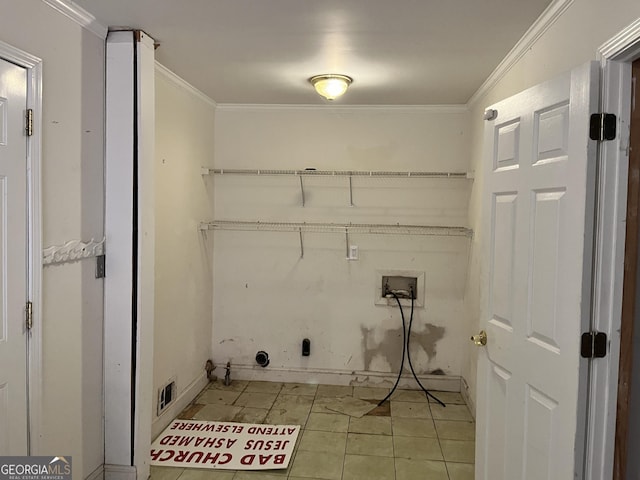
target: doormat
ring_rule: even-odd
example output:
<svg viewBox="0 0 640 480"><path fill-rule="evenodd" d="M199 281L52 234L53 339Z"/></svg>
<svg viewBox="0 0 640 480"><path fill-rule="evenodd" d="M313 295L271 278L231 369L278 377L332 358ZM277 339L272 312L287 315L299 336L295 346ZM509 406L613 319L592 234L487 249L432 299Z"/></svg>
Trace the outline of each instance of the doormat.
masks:
<svg viewBox="0 0 640 480"><path fill-rule="evenodd" d="M153 443L151 447L151 465L187 468L200 468L242 470L286 469L291 459L300 427L296 425L268 425L192 420L174 420Z"/></svg>

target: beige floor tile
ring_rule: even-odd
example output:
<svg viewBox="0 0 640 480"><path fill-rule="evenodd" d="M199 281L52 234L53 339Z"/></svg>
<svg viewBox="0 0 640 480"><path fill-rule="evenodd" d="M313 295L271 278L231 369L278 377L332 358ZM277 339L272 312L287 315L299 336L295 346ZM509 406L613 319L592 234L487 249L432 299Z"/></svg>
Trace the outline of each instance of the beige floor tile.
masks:
<svg viewBox="0 0 640 480"><path fill-rule="evenodd" d="M150 476L151 480L175 480L183 473L184 469L180 468L170 467L166 467L150 466Z"/></svg>
<svg viewBox="0 0 640 480"><path fill-rule="evenodd" d="M384 399L390 390L389 388L381 387L353 387L353 397L360 399L371 399L380 400Z"/></svg>
<svg viewBox="0 0 640 480"><path fill-rule="evenodd" d="M313 397L309 396L297 395L279 395L276 399L273 405L272 409L277 409L281 408L288 409L303 407L310 411L311 407L313 403Z"/></svg>
<svg viewBox="0 0 640 480"><path fill-rule="evenodd" d="M450 480L474 480L474 470L475 468L473 464L453 463L446 463L449 474Z"/></svg>
<svg viewBox="0 0 640 480"><path fill-rule="evenodd" d="M323 480L318 477L298 477L290 476L289 475L288 480Z"/></svg>
<svg viewBox="0 0 640 480"><path fill-rule="evenodd" d="M414 418L392 417L392 427L393 435L420 437L429 437L433 438L437 437L436 430L432 419L418 419Z"/></svg>
<svg viewBox="0 0 640 480"><path fill-rule="evenodd" d="M349 425L349 432L356 433L391 435L392 434L391 423L391 417L386 417L367 416L360 418L351 418Z"/></svg>
<svg viewBox="0 0 640 480"><path fill-rule="evenodd" d="M460 393L456 392L431 391L431 393L445 404L459 404L466 405L464 399ZM436 401L430 398L429 400L432 404Z"/></svg>
<svg viewBox="0 0 640 480"><path fill-rule="evenodd" d="M426 394L421 390L396 390L391 398L392 401L409 402L414 402L418 403L427 402Z"/></svg>
<svg viewBox="0 0 640 480"><path fill-rule="evenodd" d="M435 420L436 431L440 439L462 440L475 441L475 422L444 420Z"/></svg>
<svg viewBox="0 0 640 480"><path fill-rule="evenodd" d="M441 440L440 441L445 461L449 462L468 463L474 463L475 455L475 441L451 440Z"/></svg>
<svg viewBox="0 0 640 480"><path fill-rule="evenodd" d="M272 408L265 420L265 423L277 425L299 425L304 428L310 412L310 407L297 407L288 409L282 408Z"/></svg>
<svg viewBox="0 0 640 480"><path fill-rule="evenodd" d="M245 389L249 382L244 380L232 380L230 385L226 386L222 378L208 384L210 389L217 389L229 391L236 391L241 392ZM224 376L224 369L223 374Z"/></svg>
<svg viewBox="0 0 640 480"><path fill-rule="evenodd" d="M316 398L325 397L332 397L334 398L353 395L353 387L349 386L323 385L319 385L316 394Z"/></svg>
<svg viewBox="0 0 640 480"><path fill-rule="evenodd" d="M235 473L233 480L282 480L287 477L287 471L283 469L283 473L275 473L281 471L262 470L260 471L239 471Z"/></svg>
<svg viewBox="0 0 640 480"><path fill-rule="evenodd" d="M332 404L327 404L326 408L332 412L341 413L353 417L359 418L367 414L376 408L376 404L370 401L351 397L341 397L333 400Z"/></svg>
<svg viewBox="0 0 640 480"><path fill-rule="evenodd" d="M277 398L273 406L266 419L266 423L300 425L304 427L311 409L314 397L297 395L284 395Z"/></svg>
<svg viewBox="0 0 640 480"><path fill-rule="evenodd" d="M444 462L427 460L413 460L401 458L396 458L395 462L396 476L396 480L449 480Z"/></svg>
<svg viewBox="0 0 640 480"><path fill-rule="evenodd" d="M228 391L217 389L207 389L198 397L197 402L207 404L215 404L232 405L236 399L240 396L240 392L234 391Z"/></svg>
<svg viewBox="0 0 640 480"><path fill-rule="evenodd" d="M195 416L204 406L204 404L191 404L185 408L177 417L177 419L191 419L195 418Z"/></svg>
<svg viewBox="0 0 640 480"><path fill-rule="evenodd" d="M387 435L379 435L365 434L349 433L347 439L346 454L365 455L369 455L387 457L393 457L394 455L393 444L392 437Z"/></svg>
<svg viewBox="0 0 640 480"><path fill-rule="evenodd" d="M266 409L249 407L245 407L235 416L234 421L239 423L260 424L264 423L266 417L270 410Z"/></svg>
<svg viewBox="0 0 640 480"><path fill-rule="evenodd" d="M449 470L449 480L474 480L475 476L474 477L475 466L471 463L453 463L449 462L447 465L447 470Z"/></svg>
<svg viewBox="0 0 640 480"><path fill-rule="evenodd" d="M321 452L298 451L294 460L293 465L290 471L290 476L308 478L313 478L331 480L341 480L344 459L344 455Z"/></svg>
<svg viewBox="0 0 640 480"><path fill-rule="evenodd" d="M415 418L431 418L431 415L428 403L391 401L391 413L392 417Z"/></svg>
<svg viewBox="0 0 640 480"><path fill-rule="evenodd" d="M247 392L241 394L235 402L235 406L248 407L270 409L277 398L277 394L273 393L269 393Z"/></svg>
<svg viewBox="0 0 640 480"><path fill-rule="evenodd" d="M346 455L344 462L344 470L342 480L395 480L394 458L357 455Z"/></svg>
<svg viewBox="0 0 640 480"><path fill-rule="evenodd" d="M185 470L180 477L179 476L180 480L233 480L235 475L235 471L225 471L209 469L194 469L190 468Z"/></svg>
<svg viewBox="0 0 640 480"><path fill-rule="evenodd" d="M325 452L326 453L344 454L347 440L347 433L328 432L308 430L305 430L302 435L298 448L301 451Z"/></svg>
<svg viewBox="0 0 640 480"><path fill-rule="evenodd" d="M264 393L277 394L281 391L283 384L275 382L255 381L250 381L246 387L244 392Z"/></svg>
<svg viewBox="0 0 640 480"><path fill-rule="evenodd" d="M395 458L405 458L417 460L427 460L444 461L438 440L434 438L414 437L397 436L393 435Z"/></svg>
<svg viewBox="0 0 640 480"><path fill-rule="evenodd" d="M280 393L288 395L308 395L315 396L318 386L317 384L288 383L285 383Z"/></svg>
<svg viewBox="0 0 640 480"><path fill-rule="evenodd" d="M308 430L313 430L333 432L347 432L349 424L349 417L345 415L324 413L315 413L311 412L309 416L305 428Z"/></svg>
<svg viewBox="0 0 640 480"><path fill-rule="evenodd" d="M455 420L474 421L466 405L457 405L453 404L443 407L437 404L432 404L430 405L432 417L436 420Z"/></svg>
<svg viewBox="0 0 640 480"><path fill-rule="evenodd" d="M204 406L199 412L194 415L194 419L198 420L219 421L226 421L231 422L242 409L240 406L218 405L210 404Z"/></svg>
<svg viewBox="0 0 640 480"><path fill-rule="evenodd" d="M330 410L326 407L336 403L336 399L329 397L322 397L318 398L317 395L313 403L311 411L315 413L337 413Z"/></svg>

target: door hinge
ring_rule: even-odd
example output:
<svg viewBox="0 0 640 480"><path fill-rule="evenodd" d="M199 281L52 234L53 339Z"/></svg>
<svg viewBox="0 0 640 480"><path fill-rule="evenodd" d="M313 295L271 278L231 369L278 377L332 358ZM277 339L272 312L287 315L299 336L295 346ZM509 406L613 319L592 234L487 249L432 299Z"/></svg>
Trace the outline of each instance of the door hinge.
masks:
<svg viewBox="0 0 640 480"><path fill-rule="evenodd" d="M27 330L31 330L33 325L33 305L31 301L27 301L26 304L25 310L25 314L26 326Z"/></svg>
<svg viewBox="0 0 640 480"><path fill-rule="evenodd" d="M26 136L32 136L33 134L33 109L27 109L26 112L25 121L26 119L25 126L25 130Z"/></svg>
<svg viewBox="0 0 640 480"><path fill-rule="evenodd" d="M106 274L105 270L106 264L106 257L104 254L96 257L96 270L95 275L96 279L103 278L105 278Z"/></svg>
<svg viewBox="0 0 640 480"><path fill-rule="evenodd" d="M602 358L606 356L607 352L607 336L605 333L592 331L583 333L581 337L581 356L584 358Z"/></svg>
<svg viewBox="0 0 640 480"><path fill-rule="evenodd" d="M617 120L616 115L605 113L599 113L597 114L592 114L590 118L590 132L589 134L591 140L602 141L614 140L616 136Z"/></svg>

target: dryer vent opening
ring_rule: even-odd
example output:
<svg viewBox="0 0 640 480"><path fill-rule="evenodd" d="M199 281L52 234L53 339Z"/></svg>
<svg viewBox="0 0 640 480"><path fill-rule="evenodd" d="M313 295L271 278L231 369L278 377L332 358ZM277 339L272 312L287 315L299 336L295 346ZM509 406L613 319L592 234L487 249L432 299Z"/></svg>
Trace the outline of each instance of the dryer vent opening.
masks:
<svg viewBox="0 0 640 480"><path fill-rule="evenodd" d="M268 353L264 351L258 351L255 358L257 363L257 364L264 368L268 366L270 362Z"/></svg>

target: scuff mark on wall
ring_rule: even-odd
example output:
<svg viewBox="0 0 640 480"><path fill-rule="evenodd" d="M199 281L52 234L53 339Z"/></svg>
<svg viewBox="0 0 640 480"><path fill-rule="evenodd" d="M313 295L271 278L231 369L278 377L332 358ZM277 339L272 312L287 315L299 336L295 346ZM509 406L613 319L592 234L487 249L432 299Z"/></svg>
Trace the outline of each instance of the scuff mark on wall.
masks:
<svg viewBox="0 0 640 480"><path fill-rule="evenodd" d="M371 370L373 364L382 361L389 365L389 371L396 372L400 369L402 361L402 347L403 334L402 327L385 331L381 334L380 329L374 328L361 327L365 372ZM437 344L444 336L446 328L427 323L423 332L418 333L412 332L410 345L413 364L416 373L427 373L427 365L422 365L416 362L418 350L424 351L430 362L437 356ZM409 370L409 363L405 361L404 370ZM442 369L436 369L443 373Z"/></svg>

